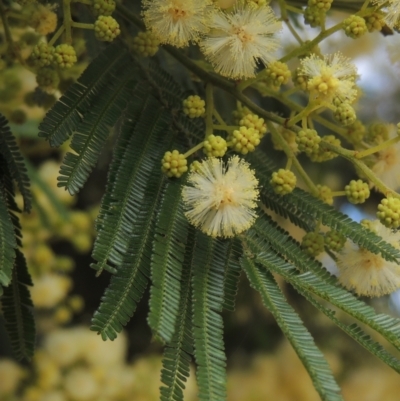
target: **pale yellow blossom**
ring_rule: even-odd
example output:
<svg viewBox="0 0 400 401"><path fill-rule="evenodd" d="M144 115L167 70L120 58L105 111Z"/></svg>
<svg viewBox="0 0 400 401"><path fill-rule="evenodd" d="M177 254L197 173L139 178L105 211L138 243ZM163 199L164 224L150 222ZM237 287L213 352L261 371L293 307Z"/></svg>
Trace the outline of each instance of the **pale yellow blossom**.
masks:
<svg viewBox="0 0 400 401"><path fill-rule="evenodd" d="M232 237L248 229L254 223L256 216L255 208L257 204L259 192L257 188L258 182L253 170L251 170L249 164L238 156L232 156L226 165L220 158L208 158L201 162L198 168L190 173L187 183L183 188L182 195L185 207L185 215L192 224L208 235L215 237Z"/></svg>
<svg viewBox="0 0 400 401"><path fill-rule="evenodd" d="M200 46L203 52L213 65L216 71L222 75L235 79L243 79L255 76L258 61L267 64L274 60L274 54L279 46L279 42L275 34L281 29L281 22L278 21L270 7L254 8L248 5L242 5L236 6L232 12L219 11L213 15L213 18L210 24L210 33L201 41Z"/></svg>

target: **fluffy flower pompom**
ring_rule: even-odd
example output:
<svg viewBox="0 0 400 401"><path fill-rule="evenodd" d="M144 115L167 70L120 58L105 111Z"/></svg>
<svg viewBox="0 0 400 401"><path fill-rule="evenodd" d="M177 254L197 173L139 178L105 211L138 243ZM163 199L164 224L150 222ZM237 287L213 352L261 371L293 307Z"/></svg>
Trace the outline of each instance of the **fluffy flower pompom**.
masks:
<svg viewBox="0 0 400 401"><path fill-rule="evenodd" d="M392 28L396 28L400 27L400 0L375 0L374 4L381 5L385 5L386 15L385 13L384 20L388 26Z"/></svg>
<svg viewBox="0 0 400 401"><path fill-rule="evenodd" d="M374 163L371 169L375 173L377 177L381 180L388 186L394 190L400 189L400 171L399 167L400 163L400 142L398 142L376 153ZM391 125L389 133L389 139L392 139L398 136L394 125Z"/></svg>
<svg viewBox="0 0 400 401"><path fill-rule="evenodd" d="M345 288L355 291L357 295L361 295L373 297L377 297L391 293L400 288L400 266L393 262L386 261L380 254L374 254L364 248L362 248L348 240L338 257L337 263L339 270L339 281ZM400 250L400 232L394 232L380 223L378 220L369 223L369 228L384 240L396 248Z"/></svg>
<svg viewBox="0 0 400 401"><path fill-rule="evenodd" d="M256 216L255 208L257 204L259 193L257 188L258 182L253 170L251 170L249 164L238 156L232 156L226 165L221 159L212 157L206 159L199 164L198 168L191 172L188 178L188 185L183 187L182 194L185 207L185 215L192 224L208 235L215 237L232 237L248 229L254 223Z"/></svg>
<svg viewBox="0 0 400 401"><path fill-rule="evenodd" d="M210 0L144 0L144 10L143 15L146 26L157 38L162 43L173 45L177 47L183 47L188 45L190 41L197 41L200 35L208 31L208 27L211 16L215 10Z"/></svg>
<svg viewBox="0 0 400 401"><path fill-rule="evenodd" d="M267 6L259 8L254 8L248 5L238 5L232 12L228 13L221 11L215 13L210 24L210 33L201 41L200 46L203 52L213 65L216 71L222 75L235 79L243 79L254 77L258 60L266 64L274 60L273 54L277 49L279 45L278 39L274 36L281 28L281 22L278 21L271 8Z"/></svg>
<svg viewBox="0 0 400 401"><path fill-rule="evenodd" d="M300 75L307 77L307 88L311 96L322 101L331 102L336 98L349 103L353 102L357 95L357 90L354 82L357 75L357 69L347 58L340 53L336 53L332 55L327 55L323 58L313 54L301 60Z"/></svg>

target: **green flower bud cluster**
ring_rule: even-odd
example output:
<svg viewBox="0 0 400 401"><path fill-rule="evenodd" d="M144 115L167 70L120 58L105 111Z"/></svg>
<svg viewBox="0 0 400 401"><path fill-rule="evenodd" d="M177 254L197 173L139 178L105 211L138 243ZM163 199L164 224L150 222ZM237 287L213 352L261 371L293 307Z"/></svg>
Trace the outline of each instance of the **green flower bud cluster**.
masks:
<svg viewBox="0 0 400 401"><path fill-rule="evenodd" d="M194 161L190 164L190 169L191 173L193 171L199 171L199 169L201 165L200 161L196 160Z"/></svg>
<svg viewBox="0 0 400 401"><path fill-rule="evenodd" d="M223 157L225 154L227 150L227 143L225 139L220 136L209 135L205 141L204 140L204 145L203 150L207 157Z"/></svg>
<svg viewBox="0 0 400 401"><path fill-rule="evenodd" d="M109 16L100 15L94 24L94 29L95 35L98 40L103 41L111 42L121 33L119 25L117 21L113 17Z"/></svg>
<svg viewBox="0 0 400 401"><path fill-rule="evenodd" d="M264 72L266 78L266 82L276 89L279 89L282 84L287 84L291 76L291 72L286 64L279 61L274 61L267 66Z"/></svg>
<svg viewBox="0 0 400 401"><path fill-rule="evenodd" d="M378 122L376 122L371 124L368 128L368 130L365 139L368 143L375 145L377 145L388 140L389 138L389 132L388 125L384 123Z"/></svg>
<svg viewBox="0 0 400 401"><path fill-rule="evenodd" d="M154 35L151 31L146 31L144 32L140 32L133 38L132 43L132 47L134 51L138 54L143 57L150 57L156 54L159 48L159 41Z"/></svg>
<svg viewBox="0 0 400 401"><path fill-rule="evenodd" d="M307 84L308 80L307 76L301 74L301 72L299 68L296 69L292 71L292 80L295 86L304 91L308 90L307 89Z"/></svg>
<svg viewBox="0 0 400 401"><path fill-rule="evenodd" d="M36 67L46 67L52 65L54 61L55 48L53 46L49 46L47 43L41 42L33 48L32 52L30 56L30 57Z"/></svg>
<svg viewBox="0 0 400 401"><path fill-rule="evenodd" d="M323 252L324 248L324 237L318 233L312 232L310 232L305 235L302 239L301 246L304 250L305 252L311 256L316 256Z"/></svg>
<svg viewBox="0 0 400 401"><path fill-rule="evenodd" d="M193 118L200 117L204 115L205 111L205 101L201 99L198 95L192 95L183 101L183 111L188 117Z"/></svg>
<svg viewBox="0 0 400 401"><path fill-rule="evenodd" d="M349 184L345 186L345 191L348 201L354 204L361 204L365 202L369 197L370 195L370 190L368 184L359 179L360 180L351 180Z"/></svg>
<svg viewBox="0 0 400 401"><path fill-rule="evenodd" d="M321 140L321 138L315 130L311 129L300 130L296 138L296 142L298 146L299 151L307 154L308 155L318 152L319 148L319 144Z"/></svg>
<svg viewBox="0 0 400 401"><path fill-rule="evenodd" d="M296 141L297 136L294 132L279 125L280 126L276 126L277 129L280 135L286 142L289 146L295 155L299 152L298 145ZM272 141L274 149L277 150L283 150L282 146L276 141L275 136L271 136Z"/></svg>
<svg viewBox="0 0 400 401"><path fill-rule="evenodd" d="M338 252L342 249L346 241L346 237L338 232L332 230L328 232L325 235L324 239L325 245L334 251Z"/></svg>
<svg viewBox="0 0 400 401"><path fill-rule="evenodd" d="M383 225L387 226L385 227L396 229L400 227L400 199L392 197L388 197L383 199L378 206L377 216Z"/></svg>
<svg viewBox="0 0 400 401"><path fill-rule="evenodd" d="M248 128L242 125L239 130L234 130L233 133L228 136L228 146L234 150L245 155L246 154L255 150L256 146L258 146L260 142L260 135L259 131L253 128Z"/></svg>
<svg viewBox="0 0 400 401"><path fill-rule="evenodd" d="M178 150L174 150L171 152L167 151L164 155L161 162L162 166L162 172L166 174L169 177L174 177L178 178L182 176L188 169L187 165L187 161L182 153L181 155Z"/></svg>
<svg viewBox="0 0 400 401"><path fill-rule="evenodd" d="M376 231L375 226L371 220L366 219L362 219L360 223L362 226L368 230L373 232L376 233Z"/></svg>
<svg viewBox="0 0 400 401"><path fill-rule="evenodd" d="M333 0L308 0L308 6L310 7L314 7L318 9L322 10L326 12L327 11L331 8L331 3L332 5Z"/></svg>
<svg viewBox="0 0 400 401"><path fill-rule="evenodd" d="M347 127L347 132L345 136L346 140L352 144L357 145L361 143L366 134L366 129L362 122L360 120L356 120L355 122L348 126Z"/></svg>
<svg viewBox="0 0 400 401"><path fill-rule="evenodd" d="M319 184L315 187L317 187L318 193L317 197L325 203L332 206L333 202L332 189L327 186L321 185Z"/></svg>
<svg viewBox="0 0 400 401"><path fill-rule="evenodd" d="M92 7L91 5L92 10L96 16L109 16L115 11L116 5L115 1L113 0L93 0L93 2Z"/></svg>
<svg viewBox="0 0 400 401"><path fill-rule="evenodd" d="M268 1L266 0L246 0L246 2L251 8L256 9L266 6L268 3Z"/></svg>
<svg viewBox="0 0 400 401"><path fill-rule="evenodd" d="M237 109L232 112L233 117L234 119L234 123L237 125L239 125L241 119L242 119L247 115L252 113L248 107L244 106L243 107L240 103L237 105Z"/></svg>
<svg viewBox="0 0 400 401"><path fill-rule="evenodd" d="M305 24L309 25L314 28L316 27L320 27L323 23L325 19L325 12L324 10L317 7L309 6L307 6L304 11L304 20Z"/></svg>
<svg viewBox="0 0 400 401"><path fill-rule="evenodd" d="M39 87L45 90L53 90L57 88L60 81L59 75L57 71L53 68L47 67L43 67L45 68L40 68L37 72L36 76L36 80Z"/></svg>
<svg viewBox="0 0 400 401"><path fill-rule="evenodd" d="M55 47L54 57L54 61L57 66L63 69L71 68L77 61L77 58L75 50L71 45L65 44L61 44Z"/></svg>
<svg viewBox="0 0 400 401"><path fill-rule="evenodd" d="M366 26L369 32L380 31L382 30L383 26L387 25L386 24L384 20L384 16L385 16L383 12L379 10L378 10L373 12L373 13L369 15L364 17L366 24Z"/></svg>
<svg viewBox="0 0 400 401"><path fill-rule="evenodd" d="M365 19L361 17L355 15L351 15L351 16L344 20L343 23L343 29L346 35L351 38L356 39L360 37L365 34L368 30Z"/></svg>
<svg viewBox="0 0 400 401"><path fill-rule="evenodd" d="M258 131L261 139L266 133L267 131L267 128L263 118L261 118L257 115L252 113L250 113L246 115L239 121L239 125L248 128L252 128Z"/></svg>
<svg viewBox="0 0 400 401"><path fill-rule="evenodd" d="M353 124L356 120L356 114L354 109L349 103L343 102L336 107L336 108L333 114L335 119L341 124L341 125L346 126Z"/></svg>
<svg viewBox="0 0 400 401"><path fill-rule="evenodd" d="M331 151L328 149L321 146L319 146L317 151L312 152L308 154L309 157L311 161L316 162L322 162L330 160L338 156L335 152ZM323 137L323 142L326 142L336 146L340 146L340 140L333 135L328 135Z"/></svg>
<svg viewBox="0 0 400 401"><path fill-rule="evenodd" d="M270 182L271 186L272 185L275 192L280 195L285 195L292 192L296 186L296 181L297 181L296 177L292 171L285 169L280 169L276 172L273 172Z"/></svg>

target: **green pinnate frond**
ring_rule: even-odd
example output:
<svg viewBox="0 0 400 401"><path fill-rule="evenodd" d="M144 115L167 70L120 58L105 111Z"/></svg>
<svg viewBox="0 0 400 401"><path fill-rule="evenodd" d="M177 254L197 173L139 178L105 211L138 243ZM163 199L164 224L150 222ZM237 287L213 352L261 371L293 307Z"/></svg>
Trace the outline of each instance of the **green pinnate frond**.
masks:
<svg viewBox="0 0 400 401"><path fill-rule="evenodd" d="M152 253L152 244L155 231L155 217L162 191L163 185L159 165L153 167L152 175L140 204L140 208L135 215L135 220L129 225L132 232L123 250L116 274L112 276L110 284L103 295L101 303L92 320L91 330L96 331L105 339L114 339L134 314L138 303L147 287Z"/></svg>
<svg viewBox="0 0 400 401"><path fill-rule="evenodd" d="M239 260L242 254L242 246L240 240L236 239L231 239L229 243L228 251L226 256L224 272L224 290L223 292L224 296L223 309L233 312L235 309L235 300L237 293L241 270L242 270L240 264Z"/></svg>
<svg viewBox="0 0 400 401"><path fill-rule="evenodd" d="M306 368L322 400L327 401L343 401L339 388L334 378L330 368L323 355L316 346L312 337L297 314L288 303L274 279L271 273L267 270L256 265L253 260L243 256L241 260L242 266L246 273L253 288L260 293L262 299L264 304L273 315L281 329L292 345L294 349ZM263 265L268 268L270 264L281 263L280 257L271 254L267 264Z"/></svg>
<svg viewBox="0 0 400 401"><path fill-rule="evenodd" d="M160 183L162 179L160 163L166 142L168 143L171 133L169 129L170 118L168 113L163 110L156 99L150 95L142 99L144 105L140 106L140 98L136 98L128 109L134 115L140 109L140 117L138 121L126 119L122 127L116 144L109 175L112 179L107 187L101 206L99 216L96 223L98 232L92 256L96 262L90 266L100 273L104 269L114 273L125 253L130 236L135 232L132 225L138 212L143 205L143 196L149 180L153 175ZM152 172L156 165L157 173ZM150 201L153 205L156 198Z"/></svg>
<svg viewBox="0 0 400 401"><path fill-rule="evenodd" d="M300 209L294 203L289 201L290 194L283 196L277 194L269 182L273 172L277 171L277 168L270 159L266 158L262 152L257 150L248 156L249 161L255 169L257 178L259 178L262 190L260 193L260 198L263 204L276 213L289 220L294 224L307 231L311 231L315 225L315 219L305 213Z"/></svg>
<svg viewBox="0 0 400 401"><path fill-rule="evenodd" d="M373 308L367 305L352 294L340 286L335 278L317 262L314 262L309 258L309 271L302 273L293 265L281 259L277 259L275 254L266 251L272 247L268 241L258 236L254 230L250 230L246 240L250 245L257 262L265 266L271 271L280 275L288 282L297 288L305 290L316 295L332 304L373 329L382 335L387 341L400 350L400 319L391 317L383 314L376 314Z"/></svg>
<svg viewBox="0 0 400 401"><path fill-rule="evenodd" d="M123 110L126 106L132 94L134 85L132 78L134 71L133 66L125 65L123 70L116 70L114 74L111 74L112 79L108 85L103 89L107 94L107 96L102 96L94 103L89 111L84 115L82 123L78 125L72 139L70 147L75 153L68 152L60 169L60 177L58 177L58 186L66 188L72 196L82 188L91 172L95 166L112 128L120 117Z"/></svg>
<svg viewBox="0 0 400 401"><path fill-rule="evenodd" d="M183 93L181 88L169 73L163 69L154 61L150 59L144 61L138 62L138 65L141 70L141 72L145 79L151 86L153 88L153 92L163 105L173 112L182 108Z"/></svg>
<svg viewBox="0 0 400 401"><path fill-rule="evenodd" d="M8 286L12 279L12 272L16 255L17 243L13 220L9 211L5 197L4 191L0 191L0 286Z"/></svg>
<svg viewBox="0 0 400 401"><path fill-rule="evenodd" d="M0 152L6 163L8 171L12 178L16 183L19 190L23 198L24 204L24 210L28 212L31 208L31 194L29 188L30 182L25 164L14 136L10 130L7 119L2 115L0 113Z"/></svg>
<svg viewBox="0 0 400 401"><path fill-rule="evenodd" d="M9 336L14 354L19 359L29 359L33 356L35 339L35 326L32 312L33 306L27 286L33 286L27 267L25 259L20 250L17 250L15 264L12 275L12 280L10 285L4 289L4 293L1 299L2 310L5 321L5 326Z"/></svg>
<svg viewBox="0 0 400 401"><path fill-rule="evenodd" d="M183 209L181 195L181 183L178 181L170 180L164 193L157 219L155 236L154 237L151 270L152 286L151 286L149 307L150 311L148 318L148 322L154 334L166 342L170 341L175 329L175 323L177 316L181 289L180 282L185 252L185 248L188 229L188 222L183 213Z"/></svg>
<svg viewBox="0 0 400 401"><path fill-rule="evenodd" d="M195 238L195 229L190 226L185 252L181 281L181 290L180 299L174 333L170 342L166 344L163 357L163 368L161 374L161 380L164 385L160 388L161 394L161 401L183 401L183 394L184 384L190 373L190 366L191 356L193 349L192 322L191 283L193 272L193 258L196 245Z"/></svg>
<svg viewBox="0 0 400 401"><path fill-rule="evenodd" d="M197 367L197 381L199 389L199 400L210 401L223 401L226 397L226 357L224 352L223 331L223 321L220 313L223 307L224 271L225 261L224 257L227 253L229 243L225 241L208 237L197 231L196 241L197 245L193 260L193 278L192 282L193 290L193 319L194 351Z"/></svg>
<svg viewBox="0 0 400 401"><path fill-rule="evenodd" d="M324 306L314 298L310 292L292 283L293 287L315 307L329 318L334 323L347 334L367 350L393 369L400 373L400 361L384 349L382 345L373 339L361 329L358 325L354 323L350 325L345 324L335 317L335 311L334 311Z"/></svg>
<svg viewBox="0 0 400 401"><path fill-rule="evenodd" d="M380 254L385 260L396 262L400 259L400 251L384 241L379 236L357 223L353 221L347 216L313 196L309 193L298 188L281 198L281 203L283 209L296 210L296 216L302 220L304 215L309 220L318 221L345 236L361 247L363 247L376 254ZM261 172L258 176L260 180L261 188L261 199L267 199L273 196L273 189L269 182L270 176L262 172L268 171L271 165L271 162L261 157L254 157L252 166L257 172ZM279 212L276 208L274 211ZM286 202L282 202L283 198ZM308 223L305 219L304 223Z"/></svg>
<svg viewBox="0 0 400 401"><path fill-rule="evenodd" d="M57 147L67 140L82 120L82 116L89 110L93 102L99 95L106 96L102 91L106 84L111 81L114 73L122 68L130 62L130 57L125 49L118 42L109 46L97 57L91 62L77 82L72 85L46 115L39 127L39 136L43 137L50 142L51 146Z"/></svg>

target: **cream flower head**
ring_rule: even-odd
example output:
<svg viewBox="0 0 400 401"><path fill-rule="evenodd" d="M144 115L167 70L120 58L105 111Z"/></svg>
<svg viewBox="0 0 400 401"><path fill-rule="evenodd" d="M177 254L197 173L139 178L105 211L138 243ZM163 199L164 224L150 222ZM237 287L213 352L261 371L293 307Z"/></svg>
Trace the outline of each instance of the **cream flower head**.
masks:
<svg viewBox="0 0 400 401"><path fill-rule="evenodd" d="M350 60L339 52L332 55L326 55L323 59L314 54L301 60L301 66L299 70L299 75L304 75L307 79L307 88L311 96L322 101L332 102L334 98L338 98L342 101L350 103L356 99L357 91L354 81L357 74L357 70Z"/></svg>
<svg viewBox="0 0 400 401"><path fill-rule="evenodd" d="M173 45L177 47L183 47L188 45L190 41L197 41L200 35L208 31L208 27L211 16L215 10L210 0L143 0L144 8L143 17L148 30L154 34L160 42Z"/></svg>
<svg viewBox="0 0 400 401"><path fill-rule="evenodd" d="M185 215L192 224L208 235L215 237L232 237L248 229L254 223L256 216L255 210L259 194L257 187L258 183L253 170L251 170L249 164L238 156L232 156L226 166L220 158L208 158L201 162L195 170L191 172L188 178L188 185L183 187L182 195L186 211Z"/></svg>
<svg viewBox="0 0 400 401"><path fill-rule="evenodd" d="M235 79L243 79L254 77L258 60L266 64L274 60L273 54L277 49L279 45L278 39L274 36L281 28L281 23L276 18L271 8L266 6L259 8L254 8L249 5L239 4L232 12L228 13L221 11L215 13L210 24L210 33L201 41L200 46L203 52L213 65L216 71L222 75Z"/></svg>
<svg viewBox="0 0 400 401"><path fill-rule="evenodd" d="M372 253L364 248L361 248L352 242L348 240L338 257L337 262L339 273L339 280L342 285L349 290L353 290L359 295L363 295L373 297L377 297L391 293L400 288L400 266L393 262L389 262L383 259L381 255ZM396 248L400 250L400 232L394 232L390 229L382 225L379 220L371 221L369 226L375 233Z"/></svg>
<svg viewBox="0 0 400 401"><path fill-rule="evenodd" d="M386 14L384 18L384 20L388 26L392 28L399 27L400 27L400 0L375 0L374 3L378 5L381 5L386 4Z"/></svg>
<svg viewBox="0 0 400 401"><path fill-rule="evenodd" d="M385 183L390 189L397 190L400 186L400 142L398 142L376 153L376 157L375 162L371 169L381 181ZM396 129L393 124L390 128L389 139L395 138L397 136Z"/></svg>

